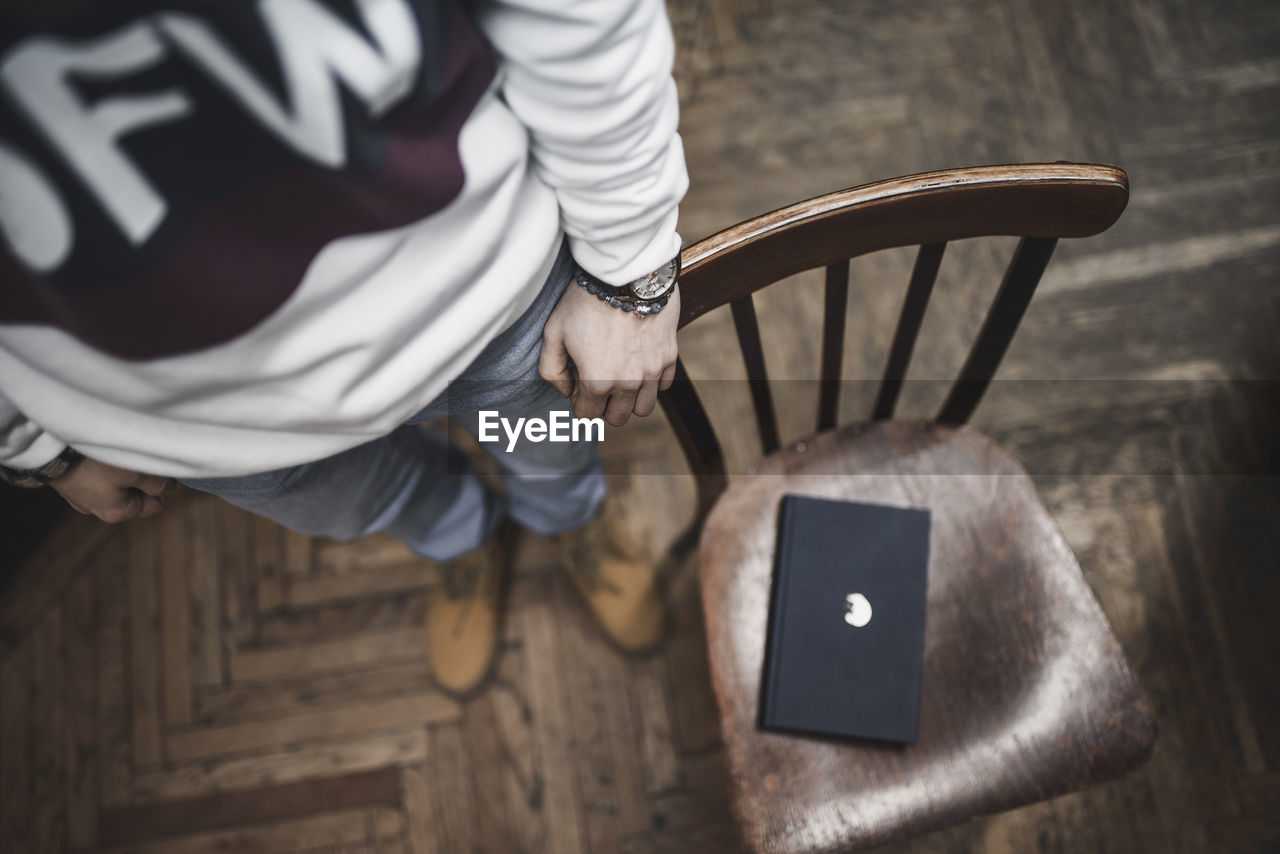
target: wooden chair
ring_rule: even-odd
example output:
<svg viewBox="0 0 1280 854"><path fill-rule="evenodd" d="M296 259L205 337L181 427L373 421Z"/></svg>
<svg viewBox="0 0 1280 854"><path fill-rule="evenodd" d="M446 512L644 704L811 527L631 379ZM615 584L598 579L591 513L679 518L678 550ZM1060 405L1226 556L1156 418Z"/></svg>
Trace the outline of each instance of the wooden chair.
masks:
<svg viewBox="0 0 1280 854"><path fill-rule="evenodd" d="M842 191L774 211L714 235L684 251L682 325L729 302L745 363L765 456L751 474L728 480L719 443L682 363L662 403L698 480L700 513L708 511L700 542L699 569L713 683L718 703L735 815L748 848L756 852L832 852L872 846L1051 797L1120 775L1148 759L1155 739L1154 715L1068 546L1022 467L989 439L965 426L999 364L1059 237L1091 236L1111 226L1127 203L1127 176L1113 167L1059 163L958 169L899 178ZM909 746L786 736L760 731L756 724L778 504L786 492L849 500L929 507L933 513L919 742ZM890 420L947 241L993 235L1022 237L976 341L935 421ZM751 293L803 270L827 268L817 435L788 447L780 446ZM850 258L888 247L920 245L871 421L835 429Z"/></svg>

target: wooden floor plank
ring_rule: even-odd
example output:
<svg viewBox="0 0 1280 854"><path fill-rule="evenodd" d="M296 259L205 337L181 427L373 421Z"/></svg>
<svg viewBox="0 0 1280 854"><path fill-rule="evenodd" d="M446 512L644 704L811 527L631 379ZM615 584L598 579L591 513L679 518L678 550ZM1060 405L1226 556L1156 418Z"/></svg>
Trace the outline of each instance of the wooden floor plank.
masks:
<svg viewBox="0 0 1280 854"><path fill-rule="evenodd" d="M403 543L389 534L381 533L350 542L319 540L314 545L313 561L315 575L330 575L354 573L364 574L377 569L401 567L421 560Z"/></svg>
<svg viewBox="0 0 1280 854"><path fill-rule="evenodd" d="M518 835L512 826L524 816L519 803L509 804L508 778L515 772L500 726L495 705L501 693L492 687L485 695L470 702L458 730L465 753L465 762L471 782L472 810L476 818L474 838L476 848L483 851L515 851Z"/></svg>
<svg viewBox="0 0 1280 854"><path fill-rule="evenodd" d="M394 807L376 807L368 810L369 839L375 852L385 851L401 854L405 851L405 835L407 828L403 813L398 804Z"/></svg>
<svg viewBox="0 0 1280 854"><path fill-rule="evenodd" d="M672 722L679 746L684 752L699 753L717 749L720 743L720 728L705 650L706 642L701 600L698 592L696 570L686 567L669 588L668 599L673 610L674 636L662 657L666 667L672 710Z"/></svg>
<svg viewBox="0 0 1280 854"><path fill-rule="evenodd" d="M332 600L302 609L284 608L260 615L255 628L255 644L243 652L310 645L363 634L399 630L410 633L421 628L430 594L429 588L415 588L357 598Z"/></svg>
<svg viewBox="0 0 1280 854"><path fill-rule="evenodd" d="M407 766L403 769L401 778L402 802L406 818L406 836L411 854L430 854L438 850L439 833L435 823L432 795L432 782L427 767L416 764Z"/></svg>
<svg viewBox="0 0 1280 854"><path fill-rule="evenodd" d="M230 657L229 665L232 681L239 682L293 677L298 678L318 675L338 670L373 666L399 660L418 661L421 657L421 634L417 628L370 632L333 641L327 641L301 646L243 652Z"/></svg>
<svg viewBox="0 0 1280 854"><path fill-rule="evenodd" d="M187 534L186 513L165 513L160 516L160 585L161 597L163 689L164 723L171 725L189 724L192 720L191 629L192 611L188 594L188 581L191 569L191 543Z"/></svg>
<svg viewBox="0 0 1280 854"><path fill-rule="evenodd" d="M523 662L526 669L528 695L533 741L542 764L544 824L546 835L546 849L571 854L584 854L587 850L583 836L583 806L574 782L573 770L576 741L572 725L563 712L566 694L563 669L558 665L561 651L556 634L557 615L553 603L553 576L526 576L513 586L511 597L525 605L511 616L523 641Z"/></svg>
<svg viewBox="0 0 1280 854"><path fill-rule="evenodd" d="M728 779L722 754L716 753L684 758L682 762L682 783L678 790L654 796L649 802L651 828L646 834L660 841L669 833L681 833L701 827L716 826L728 836L734 836L733 823L728 798Z"/></svg>
<svg viewBox="0 0 1280 854"><path fill-rule="evenodd" d="M640 754L646 790L650 796L676 789L681 783L680 760L676 750L674 734L668 714L666 686L663 679L665 669L659 659L650 659L631 668L635 702L635 717L640 730Z"/></svg>
<svg viewBox="0 0 1280 854"><path fill-rule="evenodd" d="M99 781L100 777L97 710L98 693L95 645L98 617L97 613L98 573L92 569L79 575L66 596L66 651L62 694L58 702L66 707L68 716L66 760L67 764L66 805L68 845L74 848L88 848L97 842L97 822L100 799Z"/></svg>
<svg viewBox="0 0 1280 854"><path fill-rule="evenodd" d="M425 560L412 556L409 561L399 564L370 568L358 573L346 572L302 578L291 581L284 599L289 606L297 608L307 607L338 600L430 587L435 583L435 577Z"/></svg>
<svg viewBox="0 0 1280 854"><path fill-rule="evenodd" d="M296 854L322 848L362 843L366 841L366 815L364 810L357 809L251 827L174 837L169 839L100 849L101 854L223 854L230 851L258 854Z"/></svg>
<svg viewBox="0 0 1280 854"><path fill-rule="evenodd" d="M132 784L130 802L137 804L171 800L299 782L318 776L355 774L367 771L424 762L429 754L423 726L415 722L405 727L375 734L342 738L332 743L305 748L285 747L240 757L207 759L177 764L171 769L137 775Z"/></svg>
<svg viewBox="0 0 1280 854"><path fill-rule="evenodd" d="M200 721L227 723L279 716L304 707L318 707L349 702L354 700L405 694L420 694L433 688L424 656L419 654L409 660L364 668L317 674L289 674L290 678L273 681L236 682L225 687L197 694L197 714Z"/></svg>
<svg viewBox="0 0 1280 854"><path fill-rule="evenodd" d="M132 688L131 718L133 727L132 735L135 767L146 768L156 765L162 760L159 658L162 652L158 595L159 523L157 517L136 522L128 527L130 611L129 631L131 640L130 681Z"/></svg>
<svg viewBox="0 0 1280 854"><path fill-rule="evenodd" d="M257 572L254 564L251 514L225 502L214 502L212 513L213 532L218 544L217 559L221 590L221 621L220 626L223 656L223 675L229 676L228 658L254 640L257 626Z"/></svg>
<svg viewBox="0 0 1280 854"><path fill-rule="evenodd" d="M251 516L248 522L250 542L256 580L256 593L255 610L264 614L277 610L283 605L286 590L287 576L284 567L285 562L284 545L285 530L262 517Z"/></svg>
<svg viewBox="0 0 1280 854"><path fill-rule="evenodd" d="M281 529L282 543L282 555L283 573L291 582L308 577L312 572L312 564L313 542L312 538L287 529Z"/></svg>
<svg viewBox="0 0 1280 854"><path fill-rule="evenodd" d="M222 608L219 552L221 548L217 535L220 514L215 499L191 501L185 508L184 536L187 541L188 562L185 576L189 602L189 638L190 652L188 666L189 679L193 689L222 684L225 679L221 619Z"/></svg>
<svg viewBox="0 0 1280 854"><path fill-rule="evenodd" d="M1221 702L1225 693L1221 674L1208 656L1198 651L1212 648L1213 641L1204 622L1197 617L1199 592L1194 573L1187 563L1195 558L1186 543L1186 531L1178 521L1171 524L1167 517L1162 520L1167 546L1161 586L1147 585L1146 593L1156 613L1165 615L1149 624L1150 642L1161 644L1166 665L1178 662L1181 677L1167 682L1172 695L1169 700L1185 707L1178 721L1189 783L1197 791L1191 808L1203 811L1202 817L1235 813L1235 776L1230 772L1237 749L1228 707ZM1164 482L1165 491L1162 496L1166 508L1177 508L1178 515L1187 498L1171 479ZM1160 605L1167 605L1168 611L1160 612Z"/></svg>
<svg viewBox="0 0 1280 854"><path fill-rule="evenodd" d="M486 814L495 806L492 799L484 801L479 798L474 779L477 769L473 767L459 725L446 725L432 728L429 734L433 763L424 769L429 779L433 819L432 850L440 853L476 850L482 823L493 819ZM501 805L500 800L497 805L500 813Z"/></svg>
<svg viewBox="0 0 1280 854"><path fill-rule="evenodd" d="M103 806L119 805L127 800L134 768L133 733L131 714L130 670L132 649L130 625L131 592L129 561L132 550L123 546L128 542L128 536L116 539L120 546L102 553L91 570L97 611L97 622L95 634L95 656L97 747L99 773L98 786L100 801Z"/></svg>
<svg viewBox="0 0 1280 854"><path fill-rule="evenodd" d="M523 664L523 648L509 650L500 663L497 677L489 695L492 708L492 726L501 754L503 798L505 805L506 832L511 838L510 850L526 852L546 850L546 817L543 809L545 798L545 770L537 753L532 711L528 697L527 672ZM466 726L474 726L468 718Z"/></svg>
<svg viewBox="0 0 1280 854"><path fill-rule="evenodd" d="M29 698L28 785L29 800L27 805L30 834L26 844L31 851L61 851L67 846L67 807L66 784L68 769L66 742L70 710L63 701L67 673L65 644L67 615L64 601L48 611L30 638L33 654L29 688L25 692Z"/></svg>
<svg viewBox="0 0 1280 854"><path fill-rule="evenodd" d="M640 731L632 711L632 678L626 663L600 636L599 631L567 579L554 575L557 611L562 615L558 622L562 654L576 664L564 673L565 697L574 699L563 703L573 729L575 743L573 767L582 804L588 848L592 851L612 849L620 837L646 827L644 770L635 749Z"/></svg>
<svg viewBox="0 0 1280 854"><path fill-rule="evenodd" d="M665 854L672 851L696 851L708 854L738 854L743 850L740 843L730 827L712 825L704 825L682 830L651 834L639 834L623 839L615 850L623 854Z"/></svg>
<svg viewBox="0 0 1280 854"><path fill-rule="evenodd" d="M32 770L29 766L28 751L31 707L29 694L33 664L32 643L28 641L12 648L0 667L0 842L4 850L19 851L26 847L29 836L29 813L32 794Z"/></svg>
<svg viewBox="0 0 1280 854"><path fill-rule="evenodd" d="M400 799L399 774L396 769L381 769L342 776L332 776L263 788L184 799L149 805L117 808L102 813L99 831L104 846L121 846L166 837L220 830L239 825L275 822L316 814L351 810L358 807L397 806Z"/></svg>
<svg viewBox="0 0 1280 854"><path fill-rule="evenodd" d="M172 730L165 738L167 754L172 761L202 759L227 754L235 754L329 738L396 729L412 725L456 720L460 710L455 702L435 692L365 702L260 721L224 725L202 726Z"/></svg>
<svg viewBox="0 0 1280 854"><path fill-rule="evenodd" d="M1237 743L1240 766L1246 777L1280 770L1280 738L1273 733L1274 710L1280 702L1280 689L1270 685L1253 685L1253 672L1240 670L1240 654L1249 655L1258 642L1253 632L1240 633L1234 629L1243 618L1253 622L1265 619L1269 609L1256 603L1275 599L1280 587L1270 573L1280 546L1269 510L1259 506L1280 490L1280 477L1221 478L1211 489L1191 487L1189 474L1174 478L1182 493L1193 499L1184 503L1182 524L1189 535L1191 566L1195 572L1195 612L1208 629L1215 648L1223 690L1218 702L1230 710L1232 732ZM1273 638L1263 640L1267 657L1280 653L1280 642ZM1195 474L1198 465L1187 466ZM1230 524L1235 529L1223 531Z"/></svg>
<svg viewBox="0 0 1280 854"><path fill-rule="evenodd" d="M11 574L6 579L7 586L0 602L0 662L4 659L36 625L48 609L73 581L87 561L110 543L120 531L99 521L95 517L67 512L49 533L44 543L25 563L21 569L5 567Z"/></svg>

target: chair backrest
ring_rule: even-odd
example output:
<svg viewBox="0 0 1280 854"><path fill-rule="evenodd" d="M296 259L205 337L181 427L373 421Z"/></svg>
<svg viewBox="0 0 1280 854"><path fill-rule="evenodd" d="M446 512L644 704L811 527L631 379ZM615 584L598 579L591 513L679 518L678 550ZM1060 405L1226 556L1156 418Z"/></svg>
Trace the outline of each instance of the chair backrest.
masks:
<svg viewBox="0 0 1280 854"><path fill-rule="evenodd" d="M757 290L808 269L826 268L818 431L834 428L839 398L850 259L883 249L917 245L919 249L871 418L891 418L947 243L964 238L1011 235L1021 238L970 352L936 417L939 422L962 425L972 415L1003 357L1059 238L1091 236L1107 229L1123 211L1128 199L1128 177L1118 168L1102 165L1058 163L961 168L903 177L836 192L773 211L710 236L682 251L681 326L726 303L730 304L765 454L780 446L752 294ZM708 479L698 485L703 510L724 485L725 468L722 450L682 362L677 362L676 380L661 401L694 473Z"/></svg>

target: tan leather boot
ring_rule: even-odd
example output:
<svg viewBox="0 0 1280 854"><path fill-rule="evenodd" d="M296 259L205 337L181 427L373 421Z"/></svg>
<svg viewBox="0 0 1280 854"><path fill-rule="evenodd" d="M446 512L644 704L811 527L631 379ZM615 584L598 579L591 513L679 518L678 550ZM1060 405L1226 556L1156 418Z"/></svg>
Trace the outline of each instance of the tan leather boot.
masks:
<svg viewBox="0 0 1280 854"><path fill-rule="evenodd" d="M457 699L464 699L478 692L492 673L500 630L502 607L510 559L506 530L478 549L440 565L440 585L431 595L424 626L424 647L434 680L443 691Z"/></svg>
<svg viewBox="0 0 1280 854"><path fill-rule="evenodd" d="M624 652L638 654L655 651L663 641L667 623L667 615L654 566L644 558L619 524L616 504L607 500L605 507L595 520L582 528L554 537L561 563L607 636Z"/></svg>

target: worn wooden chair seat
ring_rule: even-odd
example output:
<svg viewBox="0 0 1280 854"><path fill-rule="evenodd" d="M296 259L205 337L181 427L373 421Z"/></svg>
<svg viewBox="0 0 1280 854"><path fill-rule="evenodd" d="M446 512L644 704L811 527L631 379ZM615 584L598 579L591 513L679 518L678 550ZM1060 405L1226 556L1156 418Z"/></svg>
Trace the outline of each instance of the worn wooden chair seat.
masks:
<svg viewBox="0 0 1280 854"><path fill-rule="evenodd" d="M700 569L711 663L735 808L752 851L841 851L878 843L1054 796L1122 773L1142 761L1152 748L1151 709L1129 673L1120 649L1060 532L1021 466L986 437L972 429L892 420L828 432L765 458L755 475L734 480L710 514L702 537ZM791 737L758 730L756 722L778 505L784 493L920 507L933 510L921 716L917 744L903 747Z"/></svg>
<svg viewBox="0 0 1280 854"><path fill-rule="evenodd" d="M836 852L868 847L1067 792L1120 775L1148 758L1155 738L1154 710L1134 679L1078 564L1022 467L988 438L964 425L1000 361L1059 236L1087 236L1109 227L1128 199L1124 174L1110 167L1041 163L930 173L835 193L738 225L685 250L683 323L722 304L731 303L766 457L751 472L728 481L718 441L682 364L662 403L698 479L701 510L707 514L699 549L699 569L713 683L719 708L733 805L743 839L754 852ZM919 738L913 746L791 736L762 731L756 725L779 502L785 493L927 508L933 511ZM890 420L946 241L989 234L1016 234L1023 238L960 376L935 421ZM818 433L802 442L780 448L751 294L765 285L819 265L828 267ZM850 257L915 242L921 246L871 422L835 428Z"/></svg>

